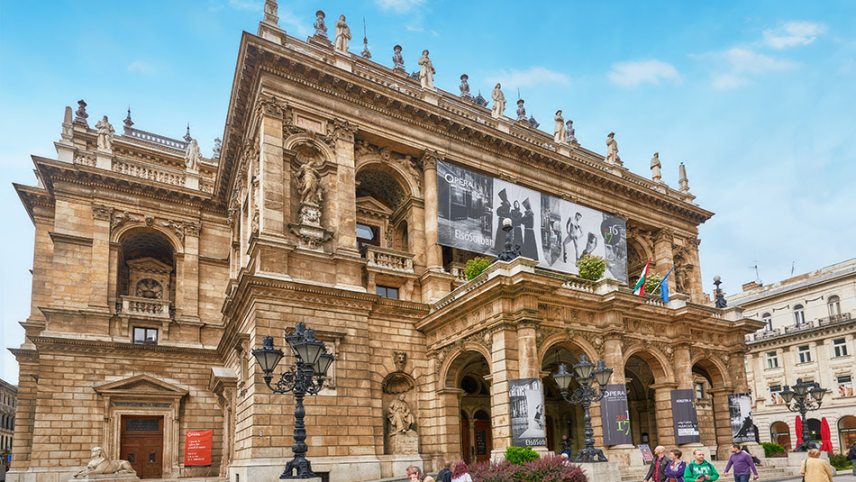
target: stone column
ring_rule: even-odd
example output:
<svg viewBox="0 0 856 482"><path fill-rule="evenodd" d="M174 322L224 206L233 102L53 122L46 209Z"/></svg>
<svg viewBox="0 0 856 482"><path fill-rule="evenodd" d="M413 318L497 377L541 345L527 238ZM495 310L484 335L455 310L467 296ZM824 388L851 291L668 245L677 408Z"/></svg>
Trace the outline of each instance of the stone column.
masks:
<svg viewBox="0 0 856 482"><path fill-rule="evenodd" d="M606 366L613 369L613 374L609 383L622 385L626 383L626 377L624 369L623 342L621 331L609 331L604 335L603 358ZM605 452L611 462L616 462L628 466L643 466L643 461L637 448L631 443L605 447ZM603 430L601 417L597 416L601 426L599 430L595 430L596 440L603 441ZM632 421L635 415L628 400L628 413ZM637 440L640 434L636 434ZM597 410L600 412L600 405Z"/></svg>
<svg viewBox="0 0 856 482"><path fill-rule="evenodd" d="M517 340L519 371L519 378L540 378L541 366L538 354L536 336L536 330L537 322L530 320L526 320L519 323L517 329Z"/></svg>
<svg viewBox="0 0 856 482"><path fill-rule="evenodd" d="M657 444L666 447L675 446L674 422L671 407L671 391L677 388L677 383L661 383L657 384L653 384L649 387L655 390L655 409L658 441Z"/></svg>
<svg viewBox="0 0 856 482"><path fill-rule="evenodd" d="M102 205L92 205L93 218L90 283L90 293L89 306L101 311L108 311L108 295L110 270L110 236L112 208Z"/></svg>
<svg viewBox="0 0 856 482"><path fill-rule="evenodd" d="M425 213L424 219L425 225L425 242L426 262L428 270L435 271L443 271L442 260L442 251L438 241L438 208L437 175L436 162L442 158L441 154L435 151L427 150L422 158L423 168L423 178Z"/></svg>
<svg viewBox="0 0 856 482"><path fill-rule="evenodd" d="M462 453L460 428L461 430L461 409L460 400L464 392L458 388L444 387L437 391L440 407L442 411L440 423L441 438L442 442L440 448L446 460L450 460L457 459Z"/></svg>
<svg viewBox="0 0 856 482"><path fill-rule="evenodd" d="M516 330L508 326L504 326L493 333L492 337L491 370L491 418L493 445L492 459L503 460L506 447L511 446L511 417L509 387L509 379L519 378L518 351L518 343Z"/></svg>
<svg viewBox="0 0 856 482"><path fill-rule="evenodd" d="M623 341L621 334L616 332L612 332L604 335L603 350L603 358L607 367L613 369L613 374L610 380L609 384L624 384L626 380L624 368Z"/></svg>
<svg viewBox="0 0 856 482"><path fill-rule="evenodd" d="M673 253L672 249L673 239L673 231L669 228L663 228L658 231L654 238L654 258L657 274L661 276L666 274L667 271L673 267ZM670 293L675 293L675 278L674 273L669 275L668 284Z"/></svg>
<svg viewBox="0 0 856 482"><path fill-rule="evenodd" d="M710 447L711 451L715 451L718 460L724 460L728 458L729 454L729 449L732 442L732 437L730 421L730 415L728 403L728 395L732 393L732 389L722 386L710 388L709 392L713 395L713 404L714 426L716 435L717 447Z"/></svg>
<svg viewBox="0 0 856 482"><path fill-rule="evenodd" d="M693 380L690 347L688 343L681 342L673 345L674 353L674 358L673 367L678 389L693 389Z"/></svg>

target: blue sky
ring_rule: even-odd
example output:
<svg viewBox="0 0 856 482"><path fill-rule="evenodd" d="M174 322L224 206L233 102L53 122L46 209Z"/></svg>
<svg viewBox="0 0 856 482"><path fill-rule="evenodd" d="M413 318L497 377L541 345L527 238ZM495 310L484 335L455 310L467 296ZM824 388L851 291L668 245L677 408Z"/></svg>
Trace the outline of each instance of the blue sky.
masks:
<svg viewBox="0 0 856 482"><path fill-rule="evenodd" d="M333 18L344 12L354 33L350 51L360 52L364 16L374 60L391 67L392 45L402 44L407 68L415 71L419 51L430 48L438 88L457 93L459 74L468 72L472 89L487 95L495 82L502 82L507 97L513 100L519 87L529 112L549 129L551 115L560 107L574 121L577 137L584 146L605 154L605 134L615 130L625 166L647 177L650 154L659 150L666 182L676 187L678 162L686 162L691 190L700 205L717 213L701 230L702 275L707 291L715 274L720 274L729 293L756 276L751 266L758 264L762 281L769 282L800 273L853 257L856 222L850 193L856 173L856 113L856 4L847 0L818 2L790 1L703 2L669 1L558 2L371 0L344 2L287 1L280 1L280 25L293 36L308 36L318 7L326 11L331 32ZM0 339L4 347L19 345L24 335L18 324L29 313L33 228L10 183L34 183L30 155L54 156L64 107L86 99L91 120L106 114L118 126L130 104L137 127L179 138L188 122L206 154L222 133L241 30L255 33L264 0L147 1L143 2L87 1L18 2L0 0L0 204L6 213L0 284ZM2 350L0 378L16 382L18 371L12 356Z"/></svg>

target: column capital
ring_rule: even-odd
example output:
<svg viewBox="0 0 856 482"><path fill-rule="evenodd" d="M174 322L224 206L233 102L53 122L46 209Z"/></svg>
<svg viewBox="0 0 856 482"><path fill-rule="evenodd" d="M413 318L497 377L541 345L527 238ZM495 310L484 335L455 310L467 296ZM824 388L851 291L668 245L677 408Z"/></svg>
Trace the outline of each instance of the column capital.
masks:
<svg viewBox="0 0 856 482"><path fill-rule="evenodd" d="M431 149L425 149L421 158L421 162L424 170L431 170L436 169L436 162L441 160L445 157L441 152Z"/></svg>
<svg viewBox="0 0 856 482"><path fill-rule="evenodd" d="M113 208L104 205L96 204L92 204L92 215L94 220L110 221L112 216Z"/></svg>

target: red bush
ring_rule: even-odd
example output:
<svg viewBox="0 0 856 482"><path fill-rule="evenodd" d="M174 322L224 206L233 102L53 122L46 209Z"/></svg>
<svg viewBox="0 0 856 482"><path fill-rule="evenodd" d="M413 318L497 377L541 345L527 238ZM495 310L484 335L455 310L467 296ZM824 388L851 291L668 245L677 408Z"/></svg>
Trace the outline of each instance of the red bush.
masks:
<svg viewBox="0 0 856 482"><path fill-rule="evenodd" d="M587 478L580 467L572 464L565 465L563 457L554 456L545 457L529 462L524 465L515 465L505 461L495 463L485 462L470 466L469 472L475 482L587 482Z"/></svg>

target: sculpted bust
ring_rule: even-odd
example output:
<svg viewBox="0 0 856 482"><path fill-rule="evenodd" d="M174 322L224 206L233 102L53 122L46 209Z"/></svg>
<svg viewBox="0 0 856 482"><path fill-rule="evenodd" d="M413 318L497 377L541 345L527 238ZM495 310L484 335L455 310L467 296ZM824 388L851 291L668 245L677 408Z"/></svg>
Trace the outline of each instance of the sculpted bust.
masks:
<svg viewBox="0 0 856 482"><path fill-rule="evenodd" d="M76 478L81 478L93 475L126 474L131 474L136 475L136 473L128 461L122 460L111 460L105 457L102 447L93 447L91 450L91 458L86 467L73 476Z"/></svg>

